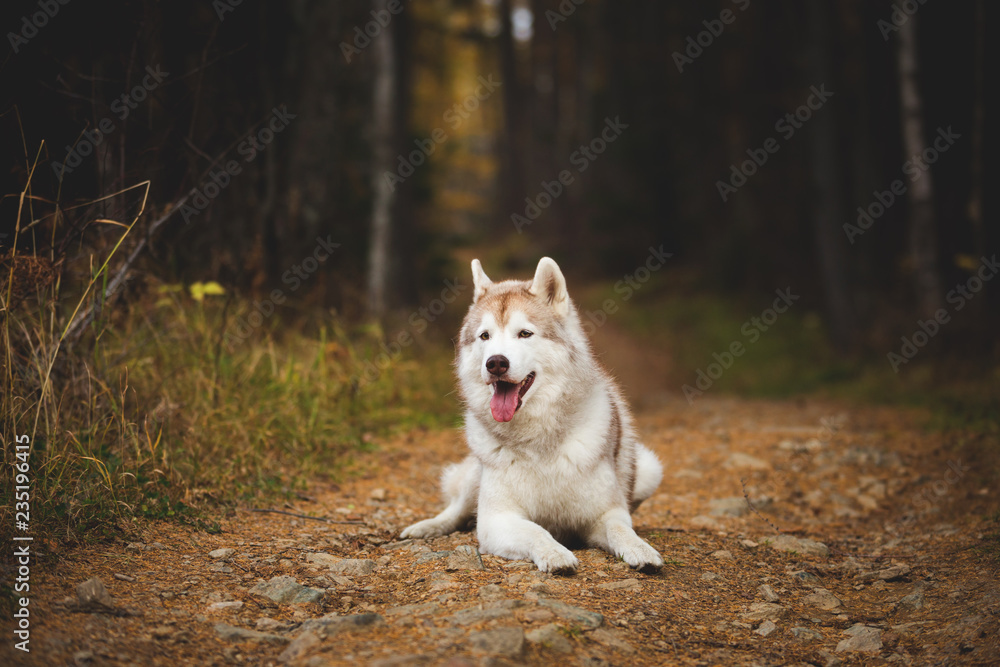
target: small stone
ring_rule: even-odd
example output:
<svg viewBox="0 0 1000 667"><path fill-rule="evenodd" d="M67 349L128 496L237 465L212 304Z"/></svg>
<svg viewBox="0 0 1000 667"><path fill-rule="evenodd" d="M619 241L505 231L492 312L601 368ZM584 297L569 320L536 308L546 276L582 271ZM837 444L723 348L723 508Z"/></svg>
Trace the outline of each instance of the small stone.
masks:
<svg viewBox="0 0 1000 667"><path fill-rule="evenodd" d="M733 555L730 551L726 550L717 550L712 553L712 556L718 560L733 560Z"/></svg>
<svg viewBox="0 0 1000 667"><path fill-rule="evenodd" d="M136 578L132 576L120 573L116 573L112 576L117 580L128 582L135 582Z"/></svg>
<svg viewBox="0 0 1000 667"><path fill-rule="evenodd" d="M829 652L821 649L818 654L821 658L825 660L824 667L841 667L844 662L842 659Z"/></svg>
<svg viewBox="0 0 1000 667"><path fill-rule="evenodd" d="M787 613L787 609L781 605L764 602L762 603L752 603L747 611L741 615L744 620L752 622L767 620L776 620L781 618Z"/></svg>
<svg viewBox="0 0 1000 667"><path fill-rule="evenodd" d="M335 613L331 613L319 618L309 619L303 622L301 628L303 632L313 632L321 638L341 632L384 625L383 617L374 613L370 613L340 616Z"/></svg>
<svg viewBox="0 0 1000 667"><path fill-rule="evenodd" d="M588 628L596 628L602 625L604 618L602 614L577 607L556 600L544 599L539 599L538 604L549 609L558 616L563 619L578 623Z"/></svg>
<svg viewBox="0 0 1000 667"><path fill-rule="evenodd" d="M913 592L900 599L896 604L896 608L898 611L909 612L918 610L924 607L925 602L923 592L919 590L914 590Z"/></svg>
<svg viewBox="0 0 1000 667"><path fill-rule="evenodd" d="M76 589L79 605L87 607L95 607L111 609L115 607L114 602L102 581L99 577L94 577L77 585Z"/></svg>
<svg viewBox="0 0 1000 667"><path fill-rule="evenodd" d="M791 572L792 578L801 584L812 585L820 583L819 577L805 570L800 570Z"/></svg>
<svg viewBox="0 0 1000 667"><path fill-rule="evenodd" d="M747 469L755 471L766 471L771 469L771 464L759 458L740 452L734 452L728 458L725 463L726 467L737 469Z"/></svg>
<svg viewBox="0 0 1000 667"><path fill-rule="evenodd" d="M376 563L370 559L343 559L329 566L329 570L335 574L346 576L364 576L372 574L377 568Z"/></svg>
<svg viewBox="0 0 1000 667"><path fill-rule="evenodd" d="M156 627L151 630L151 636L155 639L161 640L169 638L173 633L173 629L169 626L161 625Z"/></svg>
<svg viewBox="0 0 1000 667"><path fill-rule="evenodd" d="M701 575L701 580L706 581L711 581L722 580L723 577L713 572L706 572Z"/></svg>
<svg viewBox="0 0 1000 667"><path fill-rule="evenodd" d="M448 557L451 555L451 551L428 551L420 553L416 562L418 564L422 564L429 561Z"/></svg>
<svg viewBox="0 0 1000 667"><path fill-rule="evenodd" d="M208 556L214 559L221 560L228 559L235 554L235 549L229 548L221 548L212 551L208 553Z"/></svg>
<svg viewBox="0 0 1000 667"><path fill-rule="evenodd" d="M820 633L813 629L799 626L800 627L794 627L790 629L791 634L796 638L802 641L820 640L824 637Z"/></svg>
<svg viewBox="0 0 1000 667"><path fill-rule="evenodd" d="M500 655L510 657L517 657L521 655L524 649L525 635L523 629L519 627L506 627L478 632L474 632L469 635L469 642L475 650L491 655Z"/></svg>
<svg viewBox="0 0 1000 667"><path fill-rule="evenodd" d="M77 667L83 667L91 664L94 659L94 654L90 651L78 651L73 654L73 658L74 662Z"/></svg>
<svg viewBox="0 0 1000 667"><path fill-rule="evenodd" d="M446 571L470 570L486 570L478 549L469 545L460 545L453 550L449 556L445 568Z"/></svg>
<svg viewBox="0 0 1000 667"><path fill-rule="evenodd" d="M899 564L878 571L877 575L880 580L887 581L894 581L902 578L909 574L912 568L904 564Z"/></svg>
<svg viewBox="0 0 1000 667"><path fill-rule="evenodd" d="M758 543L752 540L748 539L740 540L740 544L744 547L750 549L754 549L758 547Z"/></svg>
<svg viewBox="0 0 1000 667"><path fill-rule="evenodd" d="M623 580L607 582L596 586L598 589L609 590L625 590L638 591L642 589L638 580L639 579L632 578Z"/></svg>
<svg viewBox="0 0 1000 667"><path fill-rule="evenodd" d="M450 616L449 619L453 624L460 625L469 625L482 622L493 621L502 618L507 618L512 616L512 612L508 609L504 608L492 608L486 609L470 608L458 612Z"/></svg>
<svg viewBox="0 0 1000 667"><path fill-rule="evenodd" d="M837 653L846 652L876 652L880 651L882 647L881 630L861 624L856 624L846 630L842 634L848 634L850 637L839 642L836 648Z"/></svg>
<svg viewBox="0 0 1000 667"><path fill-rule="evenodd" d="M499 585L493 584L489 584L479 588L479 597L484 600L489 601L499 600L505 597L504 591Z"/></svg>
<svg viewBox="0 0 1000 667"><path fill-rule="evenodd" d="M370 492L369 496L372 500L383 501L387 499L388 495L386 489L382 488L375 488Z"/></svg>
<svg viewBox="0 0 1000 667"><path fill-rule="evenodd" d="M818 609L828 611L836 609L842 605L842 601L834 595L829 590L822 588L816 588L813 593L803 598L804 603Z"/></svg>
<svg viewBox="0 0 1000 667"><path fill-rule="evenodd" d="M610 648L616 649L626 654L631 654L635 653L635 648L625 640L621 632L619 631L607 628L599 628L588 634L589 638L598 643Z"/></svg>
<svg viewBox="0 0 1000 667"><path fill-rule="evenodd" d="M549 621L556 616L550 611L546 609L530 609L524 613L524 618L530 622L544 622Z"/></svg>
<svg viewBox="0 0 1000 667"><path fill-rule="evenodd" d="M759 585L757 589L759 594L766 602L775 603L779 601L779 597L770 585L766 584Z"/></svg>
<svg viewBox="0 0 1000 667"><path fill-rule="evenodd" d="M769 620L765 620L758 628L754 630L755 633L765 637L771 634L777 629L777 625L773 621Z"/></svg>
<svg viewBox="0 0 1000 667"><path fill-rule="evenodd" d="M278 657L279 662L289 663L293 662L301 658L310 649L320 643L319 637L311 631L304 631L284 649Z"/></svg>
<svg viewBox="0 0 1000 667"><path fill-rule="evenodd" d="M264 642L278 644L284 643L289 641L288 637L241 628L226 624L216 624L214 629L221 639L228 641L243 642L243 641Z"/></svg>
<svg viewBox="0 0 1000 667"><path fill-rule="evenodd" d="M251 594L260 595L280 604L301 604L317 602L323 598L325 591L318 589L306 587L297 583L293 577L283 575L274 577L268 581L259 583L250 589Z"/></svg>
<svg viewBox="0 0 1000 667"><path fill-rule="evenodd" d="M568 653L572 651L572 646L567 638L561 631L558 625L551 623L526 633L525 638L530 642L534 644L539 644L544 647L560 653Z"/></svg>
<svg viewBox="0 0 1000 667"><path fill-rule="evenodd" d="M768 545L773 549L780 551L808 555L824 557L828 557L830 553L828 547L823 543L813 540L805 538L798 538L787 534L783 534L767 540Z"/></svg>
<svg viewBox="0 0 1000 667"><path fill-rule="evenodd" d="M207 612L219 612L240 609L243 605L243 601L223 601L210 604L207 608Z"/></svg>
<svg viewBox="0 0 1000 667"><path fill-rule="evenodd" d="M264 632L285 632L295 627L295 624L279 621L266 617L262 617L257 619L255 626L256 630Z"/></svg>

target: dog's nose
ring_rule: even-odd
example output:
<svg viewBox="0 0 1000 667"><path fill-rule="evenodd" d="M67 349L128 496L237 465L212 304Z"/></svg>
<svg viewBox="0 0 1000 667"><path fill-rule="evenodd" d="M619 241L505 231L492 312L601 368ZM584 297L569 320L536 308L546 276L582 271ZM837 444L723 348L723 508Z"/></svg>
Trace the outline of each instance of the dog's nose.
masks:
<svg viewBox="0 0 1000 667"><path fill-rule="evenodd" d="M486 362L486 368L489 373L496 376L500 376L504 374L508 371L510 365L509 361L505 356L499 355L492 355Z"/></svg>

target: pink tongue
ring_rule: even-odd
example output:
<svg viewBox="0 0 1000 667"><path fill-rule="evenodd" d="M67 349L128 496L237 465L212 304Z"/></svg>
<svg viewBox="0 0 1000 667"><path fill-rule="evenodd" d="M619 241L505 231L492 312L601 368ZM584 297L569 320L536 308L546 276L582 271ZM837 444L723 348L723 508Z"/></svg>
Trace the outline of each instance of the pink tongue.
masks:
<svg viewBox="0 0 1000 667"><path fill-rule="evenodd" d="M503 422L508 422L512 419L517 408L518 400L518 385L512 383L502 382L496 382L496 390L491 399L490 404L492 415L496 421Z"/></svg>

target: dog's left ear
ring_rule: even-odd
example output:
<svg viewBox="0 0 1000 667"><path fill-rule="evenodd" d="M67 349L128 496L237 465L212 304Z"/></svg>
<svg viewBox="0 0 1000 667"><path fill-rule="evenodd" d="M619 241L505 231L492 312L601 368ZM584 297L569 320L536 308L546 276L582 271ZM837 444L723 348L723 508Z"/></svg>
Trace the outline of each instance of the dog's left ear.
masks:
<svg viewBox="0 0 1000 667"><path fill-rule="evenodd" d="M479 259L473 259L471 263L474 285L473 303L479 300L485 293L488 288L493 284L483 270Z"/></svg>
<svg viewBox="0 0 1000 667"><path fill-rule="evenodd" d="M529 291L534 295L552 306L557 315L564 316L569 312L569 299L565 279L560 269L555 261L548 257L543 257L539 262Z"/></svg>

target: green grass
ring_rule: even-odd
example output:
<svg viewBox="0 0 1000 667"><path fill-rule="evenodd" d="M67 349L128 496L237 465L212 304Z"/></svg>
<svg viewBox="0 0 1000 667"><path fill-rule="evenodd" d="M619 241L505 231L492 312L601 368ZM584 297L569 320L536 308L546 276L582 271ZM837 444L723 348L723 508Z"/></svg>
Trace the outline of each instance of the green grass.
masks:
<svg viewBox="0 0 1000 667"><path fill-rule="evenodd" d="M198 302L185 289L167 291L134 304L112 323L97 324L76 348L55 345L64 314L57 303L45 301L14 311L4 335L15 371L5 379L2 433L31 435L31 534L69 540L100 539L130 531L136 517L180 520L206 530L218 530L212 510L232 502L262 502L304 489L308 480L336 479L355 452L373 447L371 443L398 430L418 426L432 427L454 423L457 411L446 350L423 350L430 361L418 366L403 354L372 382L364 381L365 362L379 351L372 329L348 332L338 320L317 315L311 335L272 316L248 338L231 346L221 343L234 315L249 312L249 303L225 304L225 297L206 297ZM10 464L0 470L0 526L12 526L14 504ZM11 447L5 441L5 463L10 463ZM46 384L46 370L54 356L53 370Z"/></svg>

